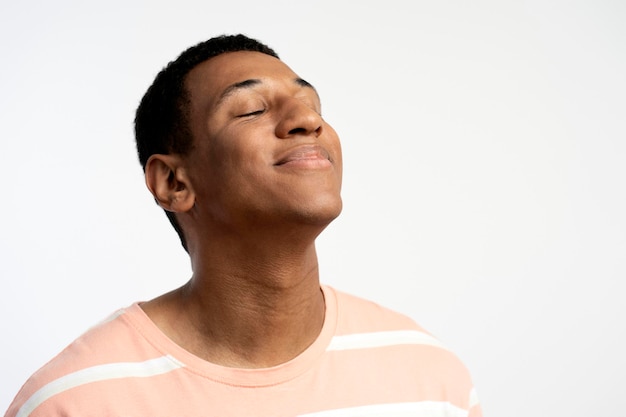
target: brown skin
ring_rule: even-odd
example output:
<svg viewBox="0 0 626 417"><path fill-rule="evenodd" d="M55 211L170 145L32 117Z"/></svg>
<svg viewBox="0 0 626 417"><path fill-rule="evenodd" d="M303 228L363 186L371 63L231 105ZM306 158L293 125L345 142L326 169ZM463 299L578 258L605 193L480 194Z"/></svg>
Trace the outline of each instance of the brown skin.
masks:
<svg viewBox="0 0 626 417"><path fill-rule="evenodd" d="M256 52L235 52L220 55L200 64L187 75L186 86L191 96L190 126L194 137L194 149L187 155L152 155L146 167L146 184L161 206L176 213L187 239L193 272L191 280L183 287L141 305L150 318L176 343L199 357L224 366L254 368L274 366L294 358L315 340L323 325L325 306L319 283L318 266L314 240L341 211L340 193L342 166L340 145L336 132L321 118L319 98L315 90L278 59Z"/></svg>

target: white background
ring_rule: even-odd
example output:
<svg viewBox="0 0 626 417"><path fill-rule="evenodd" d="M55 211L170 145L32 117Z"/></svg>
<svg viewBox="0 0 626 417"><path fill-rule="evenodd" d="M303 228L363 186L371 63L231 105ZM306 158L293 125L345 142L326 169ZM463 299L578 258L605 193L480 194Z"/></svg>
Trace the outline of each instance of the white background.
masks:
<svg viewBox="0 0 626 417"><path fill-rule="evenodd" d="M187 259L167 221L148 194L135 156L132 122L137 102L160 68L189 46L217 34L243 32L270 44L294 70L318 87L324 103L324 115L342 137L345 158L344 213L319 239L322 281L409 314L456 351L470 368L487 416L618 416L626 411L626 291L626 3L622 1L337 1L121 1L91 2L70 0L19 2L3 0L0 9L0 178L1 182L0 235L0 354L0 410L4 410L26 378L84 330L119 307L150 298L184 283L191 274Z"/></svg>

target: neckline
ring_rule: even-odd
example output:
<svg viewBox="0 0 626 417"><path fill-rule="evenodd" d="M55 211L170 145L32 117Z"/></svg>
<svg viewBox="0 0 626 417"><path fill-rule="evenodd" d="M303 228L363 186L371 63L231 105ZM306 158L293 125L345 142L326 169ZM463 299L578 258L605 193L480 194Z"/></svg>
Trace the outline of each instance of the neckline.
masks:
<svg viewBox="0 0 626 417"><path fill-rule="evenodd" d="M324 295L325 305L325 313L324 322L320 333L316 339L310 346L297 356L289 361L269 368L233 368L220 365L204 360L181 347L168 338L146 314L137 303L132 304L123 315L139 332L147 341L163 354L171 356L183 364L185 369L202 377L224 384L245 387L261 387L281 384L295 378L309 370L316 361L323 355L335 333L337 322L337 301L335 291L330 287L322 285L321 288Z"/></svg>

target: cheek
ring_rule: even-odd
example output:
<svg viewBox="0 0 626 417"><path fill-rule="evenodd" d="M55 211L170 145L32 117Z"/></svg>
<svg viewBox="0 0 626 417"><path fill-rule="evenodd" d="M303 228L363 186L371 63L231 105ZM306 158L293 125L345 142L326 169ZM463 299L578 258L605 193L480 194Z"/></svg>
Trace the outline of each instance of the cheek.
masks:
<svg viewBox="0 0 626 417"><path fill-rule="evenodd" d="M218 169L217 175L224 170L231 169L232 165L237 165L238 161L244 158L245 147L242 143L243 141L241 135L237 135L224 128L223 130L214 134L210 135L207 145L207 161Z"/></svg>
<svg viewBox="0 0 626 417"><path fill-rule="evenodd" d="M217 135L212 136L212 140L208 144L208 163L213 166L212 171L225 183L239 183L247 180L254 180L271 161L267 158L272 154L268 150L268 139L267 134L257 127L238 126L237 128L224 129Z"/></svg>

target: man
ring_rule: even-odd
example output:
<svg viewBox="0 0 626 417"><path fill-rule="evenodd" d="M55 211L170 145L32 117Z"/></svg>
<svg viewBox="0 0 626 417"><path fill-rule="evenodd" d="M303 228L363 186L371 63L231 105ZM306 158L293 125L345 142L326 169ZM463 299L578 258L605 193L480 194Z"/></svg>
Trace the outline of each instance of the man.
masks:
<svg viewBox="0 0 626 417"><path fill-rule="evenodd" d="M190 257L194 274L186 285L151 301L132 305L83 335L28 381L7 412L7 417L20 416L313 416L481 416L468 373L457 358L407 317L320 285L314 239L341 212L342 159L338 136L322 117L317 90L286 66L269 47L242 35L217 37L187 50L159 74L141 102L136 116L136 140L148 187L170 219Z"/></svg>

